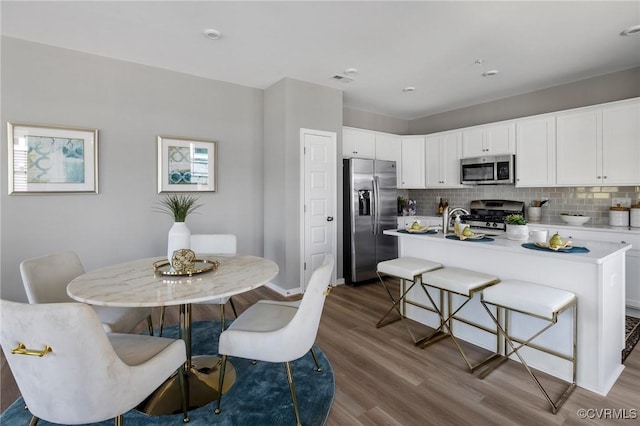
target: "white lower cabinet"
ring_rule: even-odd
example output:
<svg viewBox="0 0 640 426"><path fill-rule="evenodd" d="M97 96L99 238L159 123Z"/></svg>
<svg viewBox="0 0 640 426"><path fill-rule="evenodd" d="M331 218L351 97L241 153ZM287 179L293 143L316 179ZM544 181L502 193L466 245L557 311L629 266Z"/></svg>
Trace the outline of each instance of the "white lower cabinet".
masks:
<svg viewBox="0 0 640 426"><path fill-rule="evenodd" d="M549 231L549 237L557 231L564 239L594 241L625 243L632 244L632 249L626 252L626 257L625 298L627 306L640 309L640 234L636 233L631 233L624 230L594 229L557 225L549 225L528 223L530 229L545 229Z"/></svg>

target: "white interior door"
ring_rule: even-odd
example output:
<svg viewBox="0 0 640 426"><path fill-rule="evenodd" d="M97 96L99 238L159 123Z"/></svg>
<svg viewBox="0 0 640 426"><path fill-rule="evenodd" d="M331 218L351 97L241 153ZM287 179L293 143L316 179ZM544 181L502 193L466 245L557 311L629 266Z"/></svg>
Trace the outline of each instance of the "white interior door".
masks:
<svg viewBox="0 0 640 426"><path fill-rule="evenodd" d="M302 245L304 252L301 268L301 278L304 292L312 273L322 263L325 253L331 253L336 257L337 221L336 203L337 197L337 172L336 133L305 129L301 129L301 139L303 160L301 162L303 169L301 174L303 178L302 189L303 193L302 232L303 240ZM334 269L332 277L332 283L336 283L336 270Z"/></svg>

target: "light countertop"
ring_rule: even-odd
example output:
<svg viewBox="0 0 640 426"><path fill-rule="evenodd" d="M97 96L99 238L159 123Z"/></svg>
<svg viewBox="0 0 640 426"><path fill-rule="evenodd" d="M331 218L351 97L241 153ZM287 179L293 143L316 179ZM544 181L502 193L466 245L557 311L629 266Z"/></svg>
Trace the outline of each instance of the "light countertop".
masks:
<svg viewBox="0 0 640 426"><path fill-rule="evenodd" d="M594 263L598 264L613 256L623 253L631 249L632 245L625 243L600 242L579 240L572 240L575 247L587 247L590 253L568 253L528 249L522 246L522 244L529 241L516 241L507 239L505 235L490 236L495 240L487 242L463 241L448 239L439 231L435 234L413 234L401 233L396 230L385 230L384 234L403 238L420 239L438 244L459 245L463 244L470 247L475 247L486 250L497 251L519 252L533 256L539 256L556 259L561 258L565 260L579 262Z"/></svg>

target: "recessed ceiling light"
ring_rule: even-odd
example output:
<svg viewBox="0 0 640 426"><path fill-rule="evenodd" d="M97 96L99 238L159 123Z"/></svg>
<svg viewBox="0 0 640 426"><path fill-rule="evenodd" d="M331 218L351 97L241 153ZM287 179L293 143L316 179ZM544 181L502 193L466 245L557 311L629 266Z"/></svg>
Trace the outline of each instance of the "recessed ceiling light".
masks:
<svg viewBox="0 0 640 426"><path fill-rule="evenodd" d="M623 36L628 36L635 35L640 33L640 25L635 25L626 29L619 34Z"/></svg>
<svg viewBox="0 0 640 426"><path fill-rule="evenodd" d="M345 75L351 75L359 73L357 68L347 68L344 72Z"/></svg>
<svg viewBox="0 0 640 426"><path fill-rule="evenodd" d="M416 88L412 86L408 86L403 89L404 92L412 92L416 90Z"/></svg>
<svg viewBox="0 0 640 426"><path fill-rule="evenodd" d="M205 36L210 39L215 40L217 40L221 38L221 32L217 30L213 29L206 29L204 32Z"/></svg>
<svg viewBox="0 0 640 426"><path fill-rule="evenodd" d="M485 72L482 74L484 77L488 77L497 75L499 72L500 71L493 69L495 70L490 70Z"/></svg>

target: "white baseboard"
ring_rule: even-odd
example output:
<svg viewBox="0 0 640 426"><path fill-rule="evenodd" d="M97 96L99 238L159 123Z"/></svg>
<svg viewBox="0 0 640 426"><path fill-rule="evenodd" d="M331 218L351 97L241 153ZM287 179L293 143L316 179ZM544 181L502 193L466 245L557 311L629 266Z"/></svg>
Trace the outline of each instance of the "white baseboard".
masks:
<svg viewBox="0 0 640 426"><path fill-rule="evenodd" d="M295 295L301 294L301 290L300 287L291 289L284 289L281 287L273 283L269 282L265 286L281 295L285 297L289 297Z"/></svg>

